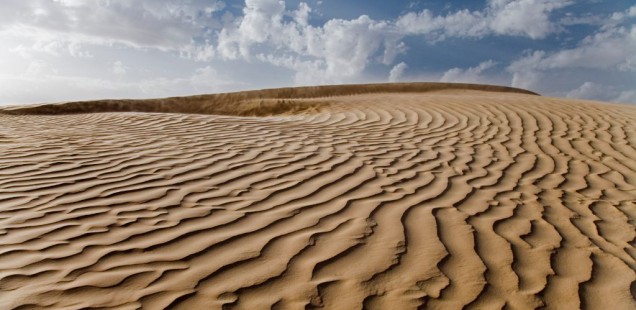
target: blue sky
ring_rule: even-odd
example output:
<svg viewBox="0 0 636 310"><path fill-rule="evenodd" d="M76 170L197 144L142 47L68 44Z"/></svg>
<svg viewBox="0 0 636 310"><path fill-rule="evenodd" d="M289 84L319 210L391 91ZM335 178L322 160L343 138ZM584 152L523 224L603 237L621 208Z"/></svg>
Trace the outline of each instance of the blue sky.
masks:
<svg viewBox="0 0 636 310"><path fill-rule="evenodd" d="M196 0L3 0L0 4L0 104L14 104L109 98L147 98L302 85L403 81L449 81L506 85L530 89L544 95L630 103L636 103L636 3L625 0L507 0L463 1L309 0L305 1L253 0L240 1Z"/></svg>

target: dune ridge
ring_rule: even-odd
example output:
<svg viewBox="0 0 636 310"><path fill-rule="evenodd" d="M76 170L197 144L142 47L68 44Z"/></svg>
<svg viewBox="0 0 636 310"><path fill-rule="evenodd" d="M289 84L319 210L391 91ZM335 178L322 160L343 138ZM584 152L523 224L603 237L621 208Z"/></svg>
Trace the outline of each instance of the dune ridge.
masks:
<svg viewBox="0 0 636 310"><path fill-rule="evenodd" d="M70 102L55 104L43 104L0 108L0 113L9 114L41 114L46 115L109 112L151 112L228 115L241 116L266 116L284 114L294 114L314 111L328 102L317 100L310 102L300 102L295 99L314 99L337 96L356 95L370 93L382 93L431 92L449 90L474 90L494 92L506 92L530 94L537 94L530 91L511 87L479 84L419 82L420 83L393 83L371 84L333 85L269 89L228 93L154 99L123 100L101 100Z"/></svg>
<svg viewBox="0 0 636 310"><path fill-rule="evenodd" d="M230 115L194 114L175 113L184 107L158 111L174 113L121 113L102 106L94 111L51 105L42 110L15 109L0 116L0 309L71 309L94 308L135 309L514 309L636 309L636 107L543 97L528 93L474 89L446 89L440 92L370 92L338 96L289 94L295 105L307 104L312 107L258 118Z"/></svg>

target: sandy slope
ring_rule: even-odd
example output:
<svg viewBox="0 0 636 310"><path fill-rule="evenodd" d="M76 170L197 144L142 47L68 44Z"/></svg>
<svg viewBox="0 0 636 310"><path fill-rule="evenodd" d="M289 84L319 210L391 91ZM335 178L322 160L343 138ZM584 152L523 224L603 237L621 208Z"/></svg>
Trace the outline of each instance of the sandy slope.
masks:
<svg viewBox="0 0 636 310"><path fill-rule="evenodd" d="M152 101L114 101L18 108L0 114L0 309L111 307L121 309L218 309L222 307L246 309L414 309L420 306L431 309L529 309L545 306L550 309L636 309L636 107L547 98L508 89L450 86L426 88L420 84L420 89L354 88L344 91L306 89L166 99L154 106ZM223 109L209 106L224 95ZM71 114L92 111L136 111L130 112ZM45 115L63 110L68 115ZM237 115L271 115L263 118ZM169 111L184 113L147 113Z"/></svg>

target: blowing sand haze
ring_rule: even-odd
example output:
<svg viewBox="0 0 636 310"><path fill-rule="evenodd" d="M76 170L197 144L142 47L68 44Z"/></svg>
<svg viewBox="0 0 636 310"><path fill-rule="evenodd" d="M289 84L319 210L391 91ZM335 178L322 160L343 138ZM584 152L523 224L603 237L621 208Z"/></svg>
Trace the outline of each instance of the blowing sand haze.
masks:
<svg viewBox="0 0 636 310"><path fill-rule="evenodd" d="M636 309L636 107L543 97L523 90L482 85L422 83L295 88L152 100L111 100L4 108L0 114L0 309L72 309L95 308L138 309L418 309L537 309Z"/></svg>

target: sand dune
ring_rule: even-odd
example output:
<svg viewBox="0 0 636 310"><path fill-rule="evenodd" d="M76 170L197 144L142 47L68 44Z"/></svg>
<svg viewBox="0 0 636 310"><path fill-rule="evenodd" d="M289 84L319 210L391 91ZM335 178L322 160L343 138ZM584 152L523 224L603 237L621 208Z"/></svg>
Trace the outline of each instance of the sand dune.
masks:
<svg viewBox="0 0 636 310"><path fill-rule="evenodd" d="M8 108L0 112L0 309L80 309L87 308L146 309L420 309L535 309L636 309L636 107L542 97L522 90L464 84L397 84L286 89L151 100L115 100Z"/></svg>

